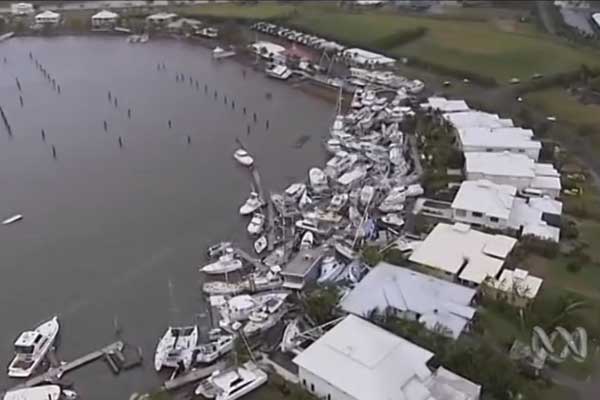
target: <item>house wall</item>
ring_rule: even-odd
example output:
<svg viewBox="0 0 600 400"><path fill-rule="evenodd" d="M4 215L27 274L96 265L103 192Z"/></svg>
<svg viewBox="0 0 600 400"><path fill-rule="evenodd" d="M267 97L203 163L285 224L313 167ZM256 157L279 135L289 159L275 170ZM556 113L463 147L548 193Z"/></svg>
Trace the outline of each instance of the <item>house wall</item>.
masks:
<svg viewBox="0 0 600 400"><path fill-rule="evenodd" d="M467 223L472 225L476 225L488 227L493 229L504 230L508 228L508 219L501 219L493 220L493 218L485 214L480 216L476 215L472 211L453 208L452 211L454 221Z"/></svg>
<svg viewBox="0 0 600 400"><path fill-rule="evenodd" d="M502 152L509 152L517 154L524 154L533 160L537 161L539 157L539 149L526 149L511 147L498 147L490 148L483 146L476 146L470 145L466 146L462 144L459 140L461 150L464 152L495 152L493 153ZM459 135L456 136L459 137Z"/></svg>
<svg viewBox="0 0 600 400"><path fill-rule="evenodd" d="M323 379L313 374L309 371L299 366L299 372L298 372L300 384L308 391L316 396L325 400L354 400L354 397L333 386Z"/></svg>

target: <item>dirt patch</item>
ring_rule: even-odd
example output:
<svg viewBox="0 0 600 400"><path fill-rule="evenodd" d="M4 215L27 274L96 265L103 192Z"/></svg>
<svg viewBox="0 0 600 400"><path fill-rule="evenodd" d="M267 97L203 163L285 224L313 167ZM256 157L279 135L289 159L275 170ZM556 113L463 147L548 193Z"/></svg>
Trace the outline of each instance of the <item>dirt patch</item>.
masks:
<svg viewBox="0 0 600 400"><path fill-rule="evenodd" d="M504 19L496 18L491 20L492 24L498 28L499 30L512 33L517 32L518 28L518 26L517 28L518 23L516 20L512 19Z"/></svg>

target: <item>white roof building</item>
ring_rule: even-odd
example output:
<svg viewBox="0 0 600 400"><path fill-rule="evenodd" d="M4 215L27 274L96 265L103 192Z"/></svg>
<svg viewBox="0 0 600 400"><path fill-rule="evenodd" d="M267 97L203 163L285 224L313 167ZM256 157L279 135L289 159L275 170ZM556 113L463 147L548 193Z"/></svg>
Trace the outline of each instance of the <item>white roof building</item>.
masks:
<svg viewBox="0 0 600 400"><path fill-rule="evenodd" d="M374 310L384 312L389 308L402 317L419 321L432 331L441 328L449 333L451 337L456 338L462 333L473 317L476 311L470 304L476 294L475 290L405 268L400 267L381 262L367 274L347 296L340 302L340 306L344 311L364 317Z"/></svg>
<svg viewBox="0 0 600 400"><path fill-rule="evenodd" d="M25 3L21 2L22 3L15 3L11 4L11 13L14 15L20 16L27 15L34 13L34 8L33 4L29 3Z"/></svg>
<svg viewBox="0 0 600 400"><path fill-rule="evenodd" d="M479 180L475 181L466 181L462 182L459 190L456 195L452 204L453 216L455 221L462 222L499 229L507 228L516 194L516 187L509 185L499 185L486 180Z"/></svg>
<svg viewBox="0 0 600 400"><path fill-rule="evenodd" d="M420 105L421 108L427 110L436 110L445 113L469 111L469 107L464 100L449 100L443 97L430 97L427 102Z"/></svg>
<svg viewBox="0 0 600 400"><path fill-rule="evenodd" d="M348 48L343 51L342 55L357 64L366 66L371 65L386 65L390 66L395 64L396 60L392 58L376 53L358 48Z"/></svg>
<svg viewBox="0 0 600 400"><path fill-rule="evenodd" d="M546 197L532 197L528 199L520 198L516 198L514 204L509 221L509 225L512 229L521 230L521 235L531 235L543 239L559 242L560 238L560 217L562 213L562 202Z"/></svg>
<svg viewBox="0 0 600 400"><path fill-rule="evenodd" d="M561 191L560 174L551 164L536 163L534 160L524 154L520 154L506 151L504 152L469 152L465 153L465 172L468 180L478 180L483 179L488 180L497 184L506 184L514 186L519 190L530 188L534 188L538 189L552 197L558 197Z"/></svg>
<svg viewBox="0 0 600 400"><path fill-rule="evenodd" d="M102 10L91 17L92 26L97 27L111 25L116 23L119 17L119 14L106 10Z"/></svg>
<svg viewBox="0 0 600 400"><path fill-rule="evenodd" d="M525 154L534 160L538 160L541 147L541 143L532 139L529 130L513 127L497 127L471 126L456 128L461 149L465 152L509 152Z"/></svg>
<svg viewBox="0 0 600 400"><path fill-rule="evenodd" d="M409 261L426 266L440 272L443 277L457 278L470 285L478 285L487 277L497 277L503 267L505 259L516 244L516 239L504 235L484 233L471 228L468 224L456 223L452 225L443 223L439 223L416 250L411 254Z"/></svg>
<svg viewBox="0 0 600 400"><path fill-rule="evenodd" d="M159 13L153 14L147 17L146 18L146 22L147 21L154 24L162 24L171 22L177 18L177 14L174 13L160 12Z"/></svg>
<svg viewBox="0 0 600 400"><path fill-rule="evenodd" d="M497 114L493 114L476 110L467 110L469 111L447 113L443 115L444 119L453 125L457 129L473 127L495 128L510 127L514 126L512 119L502 119Z"/></svg>
<svg viewBox="0 0 600 400"><path fill-rule="evenodd" d="M350 315L316 341L292 361L299 367L300 384L319 397L334 400L377 400L391 399L414 400L440 400L451 399L474 400L479 398L481 387L465 379L442 368L432 372L426 364L433 357L433 353L356 316Z"/></svg>
<svg viewBox="0 0 600 400"><path fill-rule="evenodd" d="M35 16L35 22L38 24L56 24L60 21L61 15L58 13L48 10L45 11L41 13L40 13Z"/></svg>

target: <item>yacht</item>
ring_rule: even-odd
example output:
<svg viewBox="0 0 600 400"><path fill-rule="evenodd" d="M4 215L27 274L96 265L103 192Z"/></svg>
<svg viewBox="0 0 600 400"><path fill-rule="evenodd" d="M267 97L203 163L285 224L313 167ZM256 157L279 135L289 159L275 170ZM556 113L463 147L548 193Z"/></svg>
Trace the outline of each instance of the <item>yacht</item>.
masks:
<svg viewBox="0 0 600 400"><path fill-rule="evenodd" d="M8 376L12 377L21 378L29 377L44 358L52 346L58 334L60 328L57 315L40 325L32 331L28 331L22 332L14 343L15 355L8 368Z"/></svg>
<svg viewBox="0 0 600 400"><path fill-rule="evenodd" d="M268 245L268 241L267 237L263 235L258 238L253 244L255 252L260 255L267 247Z"/></svg>
<svg viewBox="0 0 600 400"><path fill-rule="evenodd" d="M298 204L300 209L305 209L310 206L313 202L312 198L309 196L307 191L305 191L300 198L299 202Z"/></svg>
<svg viewBox="0 0 600 400"><path fill-rule="evenodd" d="M6 392L2 398L2 400L74 400L78 397L75 392L68 390L64 390L58 385L42 385L44 386L29 387Z"/></svg>
<svg viewBox="0 0 600 400"><path fill-rule="evenodd" d="M155 354L154 365L157 372L164 367L189 369L193 360L193 349L197 346L198 336L198 326L184 326L182 327L169 327L159 342Z"/></svg>
<svg viewBox="0 0 600 400"><path fill-rule="evenodd" d="M367 90L363 96L362 98L362 102L363 106L367 106L368 107L372 106L375 102L376 98L377 98L375 92L372 90Z"/></svg>
<svg viewBox="0 0 600 400"><path fill-rule="evenodd" d="M328 210L336 212L338 212L347 204L348 200L349 197L347 193L343 193L341 194L337 194L332 198L330 203L328 207Z"/></svg>
<svg viewBox="0 0 600 400"><path fill-rule="evenodd" d="M325 145L326 149L329 153L335 154L341 151L342 151L342 142L338 139L333 138L335 139L329 139L326 143Z"/></svg>
<svg viewBox="0 0 600 400"><path fill-rule="evenodd" d="M232 321L240 321L248 319L251 313L264 307L269 303L277 304L282 303L287 297L289 293L281 291L254 295L247 295L247 294L235 296L229 299L219 311L222 317L221 323L226 327L230 325ZM272 304L269 308L273 310Z"/></svg>
<svg viewBox="0 0 600 400"><path fill-rule="evenodd" d="M208 256L211 258L219 257L227 252L227 250L232 248L232 243L230 242L225 241L223 242L217 243L208 247L207 252Z"/></svg>
<svg viewBox="0 0 600 400"><path fill-rule="evenodd" d="M369 205L373 198L375 194L375 189L374 187L369 185L365 185L361 190L359 200L361 205L365 207Z"/></svg>
<svg viewBox="0 0 600 400"><path fill-rule="evenodd" d="M200 383L195 392L196 395L200 395L206 398L220 400L235 400L240 398L251 392L266 383L267 379L267 374L250 361L240 366L232 369L221 371L216 371L208 378Z"/></svg>
<svg viewBox="0 0 600 400"><path fill-rule="evenodd" d="M252 156L244 149L239 149L234 152L234 158L242 165L248 167L252 166L254 161Z"/></svg>
<svg viewBox="0 0 600 400"><path fill-rule="evenodd" d="M270 329L274 327L280 320L282 316L281 313L272 314L262 311L254 311L249 317L249 321L244 325L242 329L243 333L247 336L252 336L261 333L265 332Z"/></svg>
<svg viewBox="0 0 600 400"><path fill-rule="evenodd" d="M264 228L265 223L266 219L265 215L257 212L258 213L254 213L252 218L247 227L247 230L250 235L257 235L261 234Z"/></svg>
<svg viewBox="0 0 600 400"><path fill-rule="evenodd" d="M282 80L286 80L291 77L292 73L292 71L284 65L275 65L271 67L270 67L265 70L266 74L270 77Z"/></svg>
<svg viewBox="0 0 600 400"><path fill-rule="evenodd" d="M264 205L263 201L256 192L251 192L249 197L244 204L240 207L239 212L243 216L252 214Z"/></svg>
<svg viewBox="0 0 600 400"><path fill-rule="evenodd" d="M330 229L327 229L319 228L317 224L311 220L303 219L304 220L300 220L296 221L295 225L296 227L305 231L309 231L320 235L325 235L325 236L329 233Z"/></svg>
<svg viewBox="0 0 600 400"><path fill-rule="evenodd" d="M219 59L226 58L236 55L235 51L231 49L227 50L218 46L213 49L212 54L212 55L214 59Z"/></svg>
<svg viewBox="0 0 600 400"><path fill-rule="evenodd" d="M316 193L322 192L328 188L328 182L326 174L319 168L314 167L309 170L309 182L311 187L313 191L318 192Z"/></svg>
<svg viewBox="0 0 600 400"><path fill-rule="evenodd" d="M348 153L344 151L339 151L334 157L327 161L325 171L324 171L330 178L334 178L338 176L338 175L352 167L358 160L358 155Z"/></svg>
<svg viewBox="0 0 600 400"><path fill-rule="evenodd" d="M317 283L322 284L334 281L342 272L346 266L344 264L337 261L335 257L329 256L323 259L321 263L321 272L319 278L317 279Z"/></svg>
<svg viewBox="0 0 600 400"><path fill-rule="evenodd" d="M394 213L390 213L381 217L382 222L395 228L401 228L404 226L405 222L403 218L398 214Z"/></svg>
<svg viewBox="0 0 600 400"><path fill-rule="evenodd" d="M306 185L302 183L294 183L289 186L284 192L287 197L294 200L298 199L305 193L306 189Z"/></svg>
<svg viewBox="0 0 600 400"><path fill-rule="evenodd" d="M300 249L304 250L312 248L314 243L314 235L311 231L306 231L302 237L300 245Z"/></svg>
<svg viewBox="0 0 600 400"><path fill-rule="evenodd" d="M201 271L207 274L224 274L236 271L242 268L242 264L241 260L235 258L234 254L232 250L230 250L223 255L215 262L206 265L200 268L200 272Z"/></svg>
<svg viewBox="0 0 600 400"><path fill-rule="evenodd" d="M330 135L335 138L336 137L345 133L344 118L344 116L340 114L336 116L332 125L330 129Z"/></svg>
<svg viewBox="0 0 600 400"><path fill-rule="evenodd" d="M385 213L392 212L398 212L403 211L406 198L406 186L398 186L393 188L392 188L388 194L380 204L379 209L380 211Z"/></svg>
<svg viewBox="0 0 600 400"><path fill-rule="evenodd" d="M210 27L206 27L196 32L198 35L209 38L213 39L218 37L218 31L216 28Z"/></svg>
<svg viewBox="0 0 600 400"><path fill-rule="evenodd" d="M195 362L207 364L215 361L222 356L227 353L233 350L234 338L232 335L220 335L217 339L205 344L198 346L195 351Z"/></svg>

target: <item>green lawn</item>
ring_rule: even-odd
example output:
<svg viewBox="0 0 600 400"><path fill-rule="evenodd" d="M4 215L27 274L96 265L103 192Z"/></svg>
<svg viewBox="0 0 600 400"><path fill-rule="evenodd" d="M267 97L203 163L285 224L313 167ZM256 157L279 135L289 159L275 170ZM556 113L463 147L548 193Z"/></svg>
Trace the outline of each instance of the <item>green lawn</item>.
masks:
<svg viewBox="0 0 600 400"><path fill-rule="evenodd" d="M535 106L540 108L550 115L554 115L559 119L566 122L577 125L586 124L600 126L600 105L585 105L578 101L575 97L570 95L563 88L553 88L536 92L526 95L525 100L529 102Z"/></svg>
<svg viewBox="0 0 600 400"><path fill-rule="evenodd" d="M284 17L290 14L295 8L295 6L284 4L279 4L276 2L261 2L257 4L230 3L222 4L207 4L178 8L179 12L190 15L226 18L249 19L249 20L258 19L264 20Z"/></svg>
<svg viewBox="0 0 600 400"><path fill-rule="evenodd" d="M600 55L593 50L588 49L584 50L566 45L546 35L536 32L531 25L519 23L508 29L500 24L486 22L432 18L395 14L388 12L343 13L326 10L315 12L310 8L298 8L298 11L291 20L294 24L312 31L343 41L368 46L374 43L379 39L401 30L409 30L421 27L427 28L428 32L424 37L406 45L392 49L391 53L397 56L414 56L426 61L495 78L502 83L513 77L527 79L536 73L549 74L574 69L585 63L592 65L600 65Z"/></svg>

